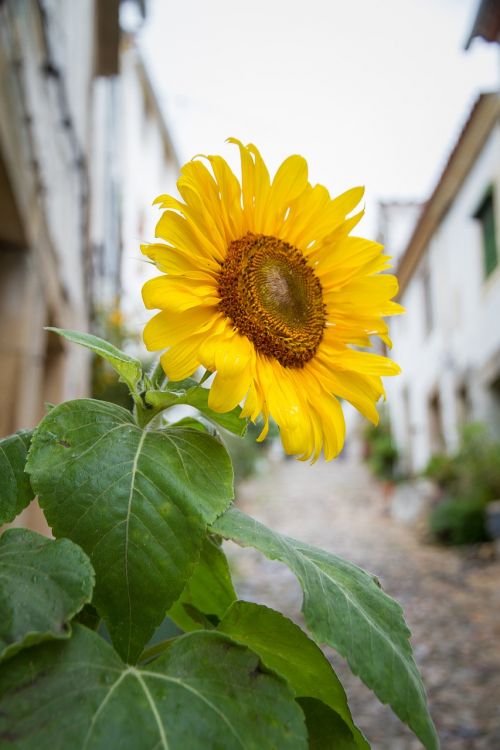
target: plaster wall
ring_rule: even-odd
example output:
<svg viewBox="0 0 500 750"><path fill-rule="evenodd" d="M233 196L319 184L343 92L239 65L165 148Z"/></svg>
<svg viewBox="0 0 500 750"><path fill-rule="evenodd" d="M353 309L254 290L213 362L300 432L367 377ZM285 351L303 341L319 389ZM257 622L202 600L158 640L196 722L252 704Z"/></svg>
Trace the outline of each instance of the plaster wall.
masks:
<svg viewBox="0 0 500 750"><path fill-rule="evenodd" d="M390 323L394 345L392 355L402 366L403 374L387 382L389 408L396 442L402 453L404 468L414 472L423 469L433 452L440 449L452 451L457 447L461 422L479 420L488 423L494 432L500 431L500 393L494 382L500 377L500 249L498 245L500 226L500 127L496 126L434 235L400 300L408 312ZM485 278L481 226L473 216L490 187L494 194L498 264L491 275ZM436 402L440 413L441 439L436 434ZM426 310L426 282L431 311Z"/></svg>
<svg viewBox="0 0 500 750"><path fill-rule="evenodd" d="M123 119L123 204L122 227L123 252L122 265L122 298L121 307L128 325L135 331L141 332L151 313L144 308L140 290L146 280L158 275L158 271L140 251L140 243L155 242L155 227L161 215L159 208L152 205L154 199L161 194L168 193L176 195L176 181L178 177L178 166L175 158L166 144L157 112L150 106L144 87L144 83L138 64L137 51L131 47L122 54L122 71L121 84L123 112L127 114ZM144 356L145 350L141 344L139 354Z"/></svg>

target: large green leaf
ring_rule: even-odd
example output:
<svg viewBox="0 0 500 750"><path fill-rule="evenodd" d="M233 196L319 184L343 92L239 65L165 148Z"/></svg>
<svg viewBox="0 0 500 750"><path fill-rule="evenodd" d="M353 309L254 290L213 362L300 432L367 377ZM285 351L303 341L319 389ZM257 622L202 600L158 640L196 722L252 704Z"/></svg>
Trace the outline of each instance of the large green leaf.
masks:
<svg viewBox="0 0 500 750"><path fill-rule="evenodd" d="M198 559L206 528L227 506L232 496L232 469L228 455L219 441L206 433L193 430L172 428L159 431L142 431L125 409L103 402L85 399L65 403L54 408L43 420L34 436L27 466L41 505L56 536L66 536L79 544L91 558L97 577L94 603L107 625L116 648L127 661L135 660L171 605L180 594Z"/></svg>
<svg viewBox="0 0 500 750"><path fill-rule="evenodd" d="M147 404L158 411L178 405L187 405L195 408L211 421L240 436L244 435L247 425L246 420L239 417L242 410L238 407L227 413L218 413L209 408L208 403L209 389L205 388L192 379L169 383L166 390L151 390L146 392L144 399Z"/></svg>
<svg viewBox="0 0 500 750"><path fill-rule="evenodd" d="M67 539L53 541L27 529L10 529L0 537L0 658L7 658L23 648L48 639L70 637L69 621L91 598L94 581L94 573L88 557L77 545Z"/></svg>
<svg viewBox="0 0 500 750"><path fill-rule="evenodd" d="M295 624L280 613L261 605L243 601L236 601L229 609L219 625L218 630L227 634L234 640L247 646L259 655L265 665L286 679L298 697L309 697L318 699L336 712L338 726L343 725L342 730L344 737L350 738L351 747L369 748L368 744L353 722L344 690L332 667L318 646Z"/></svg>
<svg viewBox="0 0 500 750"><path fill-rule="evenodd" d="M204 543L200 557L193 574L187 583L180 597L167 614L181 628L187 631L200 628L200 618L193 617L193 609L206 616L220 620L231 605L237 598L233 586L227 560L221 548L207 536Z"/></svg>
<svg viewBox="0 0 500 750"><path fill-rule="evenodd" d="M104 359L117 371L121 378L129 387L133 392L142 377L142 368L139 360L130 356L105 340L94 335L86 333L65 329L61 329L53 327L48 327L47 330L51 331L61 336L71 342L83 346Z"/></svg>
<svg viewBox="0 0 500 750"><path fill-rule="evenodd" d="M73 637L67 642L45 644L15 657L0 670L0 747L14 745L19 750L113 750L237 750L307 750L307 736L303 715L286 683L274 675L264 672L256 655L217 632L196 632L178 639L164 655L144 668L126 667L106 642L93 632L76 624Z"/></svg>
<svg viewBox="0 0 500 750"><path fill-rule="evenodd" d="M11 521L27 506L34 496L28 477L24 470L32 433L28 431L20 431L0 441L0 525Z"/></svg>
<svg viewBox="0 0 500 750"><path fill-rule="evenodd" d="M297 577L304 593L303 611L307 625L316 639L333 647L346 658L351 668L377 695L382 702L389 703L395 712L415 733L429 750L436 750L440 744L428 709L425 690L413 657L409 639L410 635L400 605L382 591L376 579L351 563L326 552L272 531L233 507L226 512L213 526L214 531L242 546L253 546L271 559L279 560L287 565Z"/></svg>

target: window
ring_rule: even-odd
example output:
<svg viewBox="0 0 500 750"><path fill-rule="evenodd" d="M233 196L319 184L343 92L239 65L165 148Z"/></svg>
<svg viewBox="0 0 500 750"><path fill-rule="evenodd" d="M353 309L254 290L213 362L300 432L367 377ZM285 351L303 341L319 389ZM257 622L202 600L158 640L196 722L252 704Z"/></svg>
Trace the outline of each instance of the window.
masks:
<svg viewBox="0 0 500 750"><path fill-rule="evenodd" d="M496 267L498 263L497 242L496 238L494 208L493 191L490 189L474 215L474 218L478 220L481 225L483 244L483 264L485 277L488 277Z"/></svg>

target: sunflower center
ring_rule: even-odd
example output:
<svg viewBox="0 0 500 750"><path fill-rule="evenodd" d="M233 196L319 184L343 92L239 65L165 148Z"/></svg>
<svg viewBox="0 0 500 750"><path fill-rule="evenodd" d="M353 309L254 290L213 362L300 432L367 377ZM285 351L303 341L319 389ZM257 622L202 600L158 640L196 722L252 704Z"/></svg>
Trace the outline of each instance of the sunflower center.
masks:
<svg viewBox="0 0 500 750"><path fill-rule="evenodd" d="M249 233L240 239L233 241L228 248L226 258L220 269L218 289L221 300L219 304L220 308L242 334L248 337L259 352L274 357L285 367L301 367L313 357L322 339L326 318L321 285L319 280L301 252L291 245L275 237Z"/></svg>

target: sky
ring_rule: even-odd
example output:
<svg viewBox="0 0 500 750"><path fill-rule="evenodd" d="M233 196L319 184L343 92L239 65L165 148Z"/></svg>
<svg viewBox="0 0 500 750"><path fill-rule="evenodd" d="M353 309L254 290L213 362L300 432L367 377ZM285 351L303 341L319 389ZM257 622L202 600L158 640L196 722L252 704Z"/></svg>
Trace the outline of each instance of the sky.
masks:
<svg viewBox="0 0 500 750"><path fill-rule="evenodd" d="M310 181L325 184L333 195L355 185L365 185L367 214L362 226L373 234L376 230L378 200L427 199L479 91L497 89L500 60L498 47L476 39L467 53L463 50L479 0L214 0L150 0L148 19L140 34L140 43L182 163L198 153L219 153L237 165L226 139L229 135L257 145L272 171L291 153L300 153L308 159Z"/></svg>

